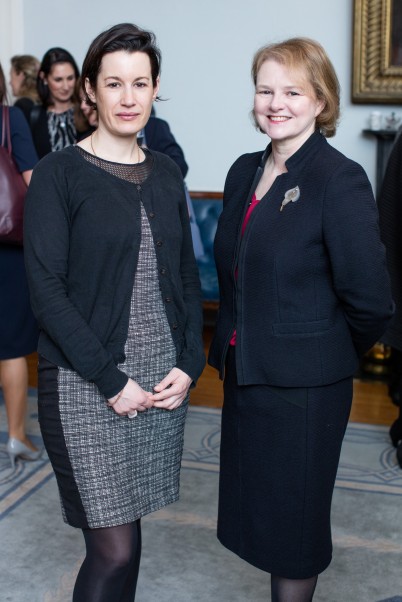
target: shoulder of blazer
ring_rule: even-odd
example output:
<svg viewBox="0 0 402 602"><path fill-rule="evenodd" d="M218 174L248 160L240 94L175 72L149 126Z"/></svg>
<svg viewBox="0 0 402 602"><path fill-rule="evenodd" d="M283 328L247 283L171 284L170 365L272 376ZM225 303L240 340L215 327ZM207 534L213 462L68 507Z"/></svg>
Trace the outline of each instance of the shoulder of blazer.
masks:
<svg viewBox="0 0 402 602"><path fill-rule="evenodd" d="M243 195L245 190L249 190L257 170L263 160L264 154L263 150L255 153L244 154L237 159L230 168L226 178L224 189L224 200L240 190Z"/></svg>

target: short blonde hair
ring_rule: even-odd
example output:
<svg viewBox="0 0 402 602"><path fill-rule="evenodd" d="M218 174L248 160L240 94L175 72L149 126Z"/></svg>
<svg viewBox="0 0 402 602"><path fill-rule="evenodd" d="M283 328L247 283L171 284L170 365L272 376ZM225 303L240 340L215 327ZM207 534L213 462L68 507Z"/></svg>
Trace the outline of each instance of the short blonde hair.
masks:
<svg viewBox="0 0 402 602"><path fill-rule="evenodd" d="M267 45L258 50L254 57L252 67L252 78L255 86L259 70L264 62L268 60L273 60L291 70L299 71L306 74L307 80L313 89L318 100L323 101L324 107L316 120L316 126L325 137L331 137L335 135L340 113L340 85L334 68L327 54L321 45L312 39L299 37L301 38L292 38L281 42Z"/></svg>

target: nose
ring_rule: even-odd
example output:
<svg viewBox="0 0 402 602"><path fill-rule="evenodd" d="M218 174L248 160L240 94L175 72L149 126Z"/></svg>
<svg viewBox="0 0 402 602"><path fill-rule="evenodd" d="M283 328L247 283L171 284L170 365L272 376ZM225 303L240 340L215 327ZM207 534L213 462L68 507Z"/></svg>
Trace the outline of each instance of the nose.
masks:
<svg viewBox="0 0 402 602"><path fill-rule="evenodd" d="M282 97L279 93L275 93L271 95L270 100L270 107L272 111L277 111L283 108L283 102Z"/></svg>
<svg viewBox="0 0 402 602"><path fill-rule="evenodd" d="M135 92L131 85L130 86L124 87L122 94L121 103L126 106L132 106L136 104L135 96Z"/></svg>

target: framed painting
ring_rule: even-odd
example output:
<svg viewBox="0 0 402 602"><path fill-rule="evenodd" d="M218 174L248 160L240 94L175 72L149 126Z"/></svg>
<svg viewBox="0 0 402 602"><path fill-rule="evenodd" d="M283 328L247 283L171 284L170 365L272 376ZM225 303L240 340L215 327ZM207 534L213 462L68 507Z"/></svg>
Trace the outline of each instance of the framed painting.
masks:
<svg viewBox="0 0 402 602"><path fill-rule="evenodd" d="M352 96L352 102L369 104L374 103L382 104L386 103L395 104L402 103L402 0L354 0L353 55Z"/></svg>

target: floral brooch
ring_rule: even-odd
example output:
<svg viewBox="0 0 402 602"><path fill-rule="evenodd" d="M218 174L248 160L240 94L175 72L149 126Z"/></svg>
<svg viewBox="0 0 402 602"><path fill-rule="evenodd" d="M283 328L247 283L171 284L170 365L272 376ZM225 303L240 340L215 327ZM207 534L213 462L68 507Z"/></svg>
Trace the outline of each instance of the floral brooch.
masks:
<svg viewBox="0 0 402 602"><path fill-rule="evenodd" d="M300 198L300 190L298 186L294 188L290 189L285 193L284 198L281 204L280 211L282 211L285 206L290 202L294 203L295 202Z"/></svg>

